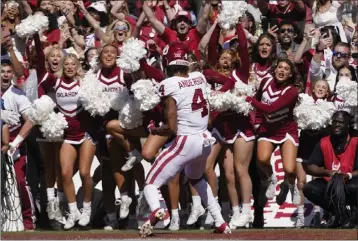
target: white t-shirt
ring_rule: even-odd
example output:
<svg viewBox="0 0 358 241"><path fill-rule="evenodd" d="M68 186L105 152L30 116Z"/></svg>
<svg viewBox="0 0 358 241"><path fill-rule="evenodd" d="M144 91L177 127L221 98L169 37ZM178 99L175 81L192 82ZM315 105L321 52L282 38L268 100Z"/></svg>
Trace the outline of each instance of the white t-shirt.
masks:
<svg viewBox="0 0 358 241"><path fill-rule="evenodd" d="M193 135L202 133L207 130L207 127L209 115L209 105L207 95L207 82L204 76L199 72L194 72L189 74L189 77L174 77L168 78L161 82L159 89L160 96L171 96L176 102L177 108L178 128L177 135Z"/></svg>
<svg viewBox="0 0 358 241"><path fill-rule="evenodd" d="M2 95L2 97L4 101L4 106L6 110L10 110L20 114L22 115L27 113L27 112L31 106L31 103L22 90L13 85L11 85L7 91ZM10 132L12 132L16 130L21 127L21 124L19 124L15 126L10 126Z"/></svg>

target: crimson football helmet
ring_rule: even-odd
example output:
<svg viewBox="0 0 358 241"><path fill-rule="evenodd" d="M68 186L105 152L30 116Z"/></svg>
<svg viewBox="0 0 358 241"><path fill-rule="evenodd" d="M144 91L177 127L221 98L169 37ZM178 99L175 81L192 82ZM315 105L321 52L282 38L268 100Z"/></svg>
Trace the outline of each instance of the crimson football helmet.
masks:
<svg viewBox="0 0 358 241"><path fill-rule="evenodd" d="M163 50L163 56L162 60L164 69L165 67L175 65L180 66L189 66L188 56L189 52L189 49L187 45L183 43L178 42L174 42L166 46Z"/></svg>

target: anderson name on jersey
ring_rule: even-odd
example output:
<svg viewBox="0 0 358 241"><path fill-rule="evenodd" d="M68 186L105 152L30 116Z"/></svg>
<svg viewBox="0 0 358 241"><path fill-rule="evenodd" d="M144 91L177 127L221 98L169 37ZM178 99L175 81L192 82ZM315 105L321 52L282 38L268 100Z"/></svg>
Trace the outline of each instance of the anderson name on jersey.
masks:
<svg viewBox="0 0 358 241"><path fill-rule="evenodd" d="M199 72L189 73L189 77L180 77L176 76L168 78L162 81L159 90L160 95L163 97L172 97L176 102L177 108L178 128L177 135L193 135L202 133L207 130L207 127L209 115L209 106L206 92L207 82L204 76Z"/></svg>

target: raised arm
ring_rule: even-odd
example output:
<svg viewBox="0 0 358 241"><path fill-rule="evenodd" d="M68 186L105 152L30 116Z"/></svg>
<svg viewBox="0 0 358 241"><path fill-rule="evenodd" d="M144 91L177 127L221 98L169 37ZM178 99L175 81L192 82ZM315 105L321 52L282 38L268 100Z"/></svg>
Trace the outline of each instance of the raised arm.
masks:
<svg viewBox="0 0 358 241"><path fill-rule="evenodd" d="M234 88L235 84L235 80L234 79L220 74L214 70L210 69L206 69L202 72L205 77L208 83L213 84L220 84L223 86L218 90L221 92L225 92Z"/></svg>
<svg viewBox="0 0 358 241"><path fill-rule="evenodd" d="M10 60L12 64L14 72L15 73L17 77L19 77L23 76L25 71L24 67L19 61L15 53L15 52L12 39L10 36L9 38L5 43L5 45L10 56Z"/></svg>
<svg viewBox="0 0 358 241"><path fill-rule="evenodd" d="M176 10L175 9L170 7L170 5L169 5L167 0L164 0L163 3L163 5L167 19L170 24L171 22L174 18L176 14Z"/></svg>
<svg viewBox="0 0 358 241"><path fill-rule="evenodd" d="M206 49L206 48L208 45L211 37L217 25L217 19L214 23L201 39L201 40L199 44L199 50L201 53L205 53Z"/></svg>
<svg viewBox="0 0 358 241"><path fill-rule="evenodd" d="M116 19L123 20L125 19L125 15L121 12L120 11L122 8L124 4L125 4L127 3L123 0L119 0L117 1L113 1L115 2L111 9L111 11L110 11L113 17L114 16ZM112 0L111 2L113 2Z"/></svg>
<svg viewBox="0 0 358 241"><path fill-rule="evenodd" d="M144 22L144 20L146 17L145 13L144 12L143 10L139 17L136 23L135 29L134 30L132 34L132 37L137 38L139 38L140 32L141 29Z"/></svg>
<svg viewBox="0 0 358 241"><path fill-rule="evenodd" d="M35 47L36 49L38 62L36 67L38 83L39 83L38 88L38 94L41 95L46 93L51 90L56 83L57 79L57 77L47 71L45 65L45 57L41 44L40 38L38 34L35 34L34 37Z"/></svg>
<svg viewBox="0 0 358 241"><path fill-rule="evenodd" d="M152 10L149 6L148 7L147 1L142 1L142 6L143 10L149 21L153 27L157 32L160 35L164 34L165 28L164 24L157 19Z"/></svg>
<svg viewBox="0 0 358 241"><path fill-rule="evenodd" d="M245 32L243 27L242 24L237 24L237 28L236 30L238 37L239 43L237 47L237 51L241 60L241 64L236 70L240 75L241 76L246 80L249 78L249 72L250 66L248 48L248 44Z"/></svg>
<svg viewBox="0 0 358 241"><path fill-rule="evenodd" d="M111 40L110 39L102 29L95 19L91 16L85 7L83 3L83 1L78 1L74 3L76 4L76 5L84 15L84 16L90 25L91 26L94 28L95 33L103 42L107 43Z"/></svg>
<svg viewBox="0 0 358 241"><path fill-rule="evenodd" d="M294 106L298 99L298 91L296 88L292 87L290 89L286 91L283 95L279 96L277 100L275 101L270 105L261 102L261 101L254 97L247 96L246 99L247 102L251 102L252 106L256 108L258 110L264 113L269 114L273 113L288 107Z"/></svg>
<svg viewBox="0 0 358 241"><path fill-rule="evenodd" d="M209 40L208 49L208 61L211 66L215 66L217 62L219 57L218 46L218 42L221 29L220 29L219 25L216 25L215 29L213 31Z"/></svg>
<svg viewBox="0 0 358 241"><path fill-rule="evenodd" d="M211 5L211 1L209 0L205 0L205 3L202 7L200 11L198 23L196 27L197 31L202 35L206 33L208 21Z"/></svg>

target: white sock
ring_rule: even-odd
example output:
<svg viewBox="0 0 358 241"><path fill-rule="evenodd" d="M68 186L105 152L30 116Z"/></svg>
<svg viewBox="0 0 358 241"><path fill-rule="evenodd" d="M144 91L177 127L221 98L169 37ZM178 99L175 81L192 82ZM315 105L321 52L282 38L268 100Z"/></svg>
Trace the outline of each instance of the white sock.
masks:
<svg viewBox="0 0 358 241"><path fill-rule="evenodd" d="M157 187L155 185L151 184L147 184L144 188L143 193L144 191L144 195L148 204L149 205L152 212L157 209L160 208L160 202L159 200L160 198Z"/></svg>
<svg viewBox="0 0 358 241"><path fill-rule="evenodd" d="M321 211L321 207L316 205L314 205L314 212L316 213L320 213Z"/></svg>
<svg viewBox="0 0 358 241"><path fill-rule="evenodd" d="M113 213L108 213L107 216L109 221L113 221L117 220L117 213L115 212Z"/></svg>
<svg viewBox="0 0 358 241"><path fill-rule="evenodd" d="M89 202L83 202L83 208L86 209L91 209L91 201Z"/></svg>
<svg viewBox="0 0 358 241"><path fill-rule="evenodd" d="M72 202L74 203L68 203L70 213L76 213L78 209L77 204L77 202Z"/></svg>
<svg viewBox="0 0 358 241"><path fill-rule="evenodd" d="M219 198L217 195L216 197L214 197L217 202L218 202Z"/></svg>
<svg viewBox="0 0 358 241"><path fill-rule="evenodd" d="M127 196L128 198L128 192L124 192L120 194L122 196L120 197Z"/></svg>
<svg viewBox="0 0 358 241"><path fill-rule="evenodd" d="M223 212L229 212L230 208L230 202L228 201L226 202L222 202L222 208Z"/></svg>
<svg viewBox="0 0 358 241"><path fill-rule="evenodd" d="M179 216L179 210L177 209L172 209L171 212L172 216Z"/></svg>
<svg viewBox="0 0 358 241"><path fill-rule="evenodd" d="M64 192L62 192L58 191L57 194L58 199L60 203L66 202L66 198Z"/></svg>
<svg viewBox="0 0 358 241"><path fill-rule="evenodd" d="M200 196L194 195L196 196L192 196L193 207L197 207L201 206L201 200Z"/></svg>
<svg viewBox="0 0 358 241"><path fill-rule="evenodd" d="M234 206L233 208L232 206L233 214L234 216L236 214L237 216L240 212L240 210L239 206Z"/></svg>
<svg viewBox="0 0 358 241"><path fill-rule="evenodd" d="M55 199L55 188L46 188L48 202L49 202Z"/></svg>
<svg viewBox="0 0 358 241"><path fill-rule="evenodd" d="M304 214L304 205L299 205L297 206L298 212L298 216L303 216Z"/></svg>
<svg viewBox="0 0 358 241"><path fill-rule="evenodd" d="M118 188L115 188L115 199L121 199L121 194Z"/></svg>
<svg viewBox="0 0 358 241"><path fill-rule="evenodd" d="M218 227L224 223L225 222L221 214L220 207L220 206L213 196L212 190L210 186L204 179L202 179L194 185L193 186L200 196L204 204L208 209L214 219L215 223L215 226Z"/></svg>
<svg viewBox="0 0 358 241"><path fill-rule="evenodd" d="M243 203L242 208L242 213L245 214L250 214L251 208L251 203Z"/></svg>

